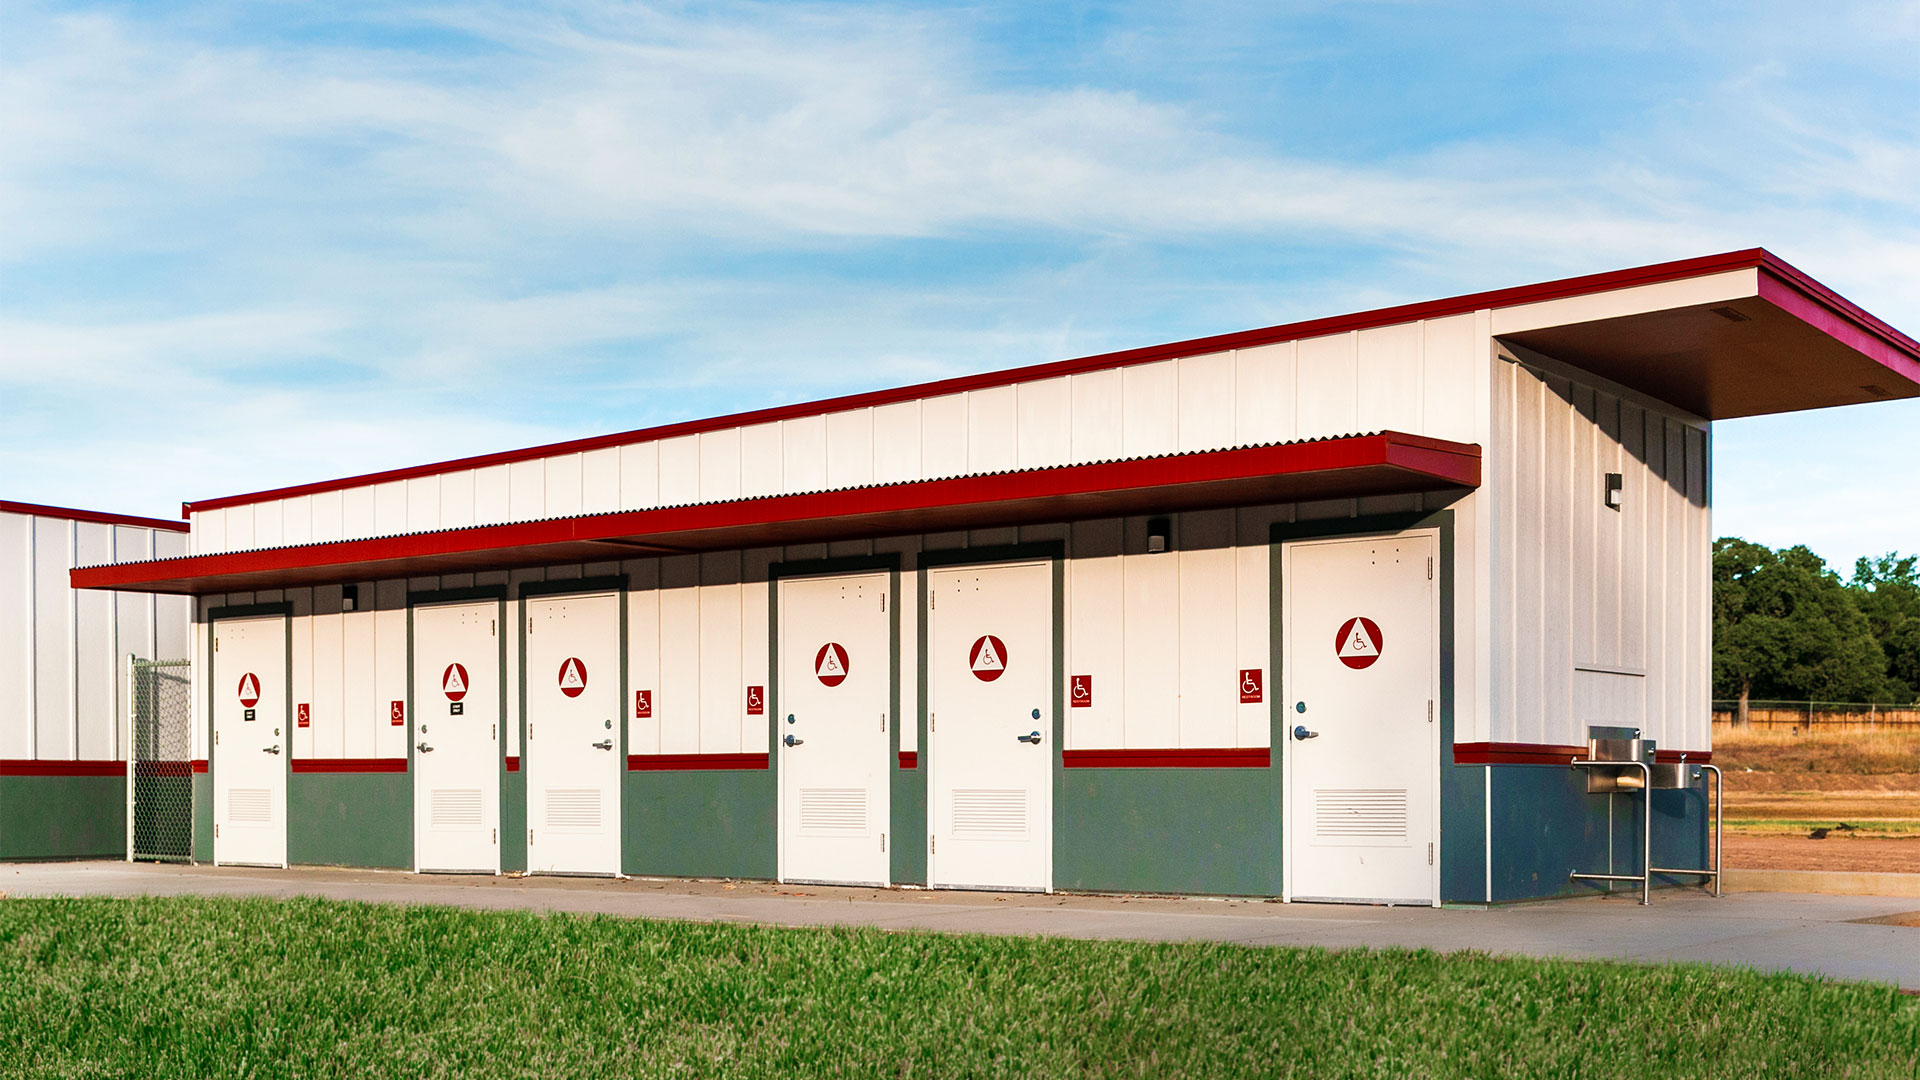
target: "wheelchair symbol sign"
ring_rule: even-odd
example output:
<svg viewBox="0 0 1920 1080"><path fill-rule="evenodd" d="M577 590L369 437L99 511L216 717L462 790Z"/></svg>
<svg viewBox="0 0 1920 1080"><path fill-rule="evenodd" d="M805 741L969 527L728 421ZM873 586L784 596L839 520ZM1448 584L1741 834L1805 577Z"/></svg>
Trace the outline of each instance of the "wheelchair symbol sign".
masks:
<svg viewBox="0 0 1920 1080"><path fill-rule="evenodd" d="M1071 680L1070 693L1070 707L1077 708L1091 707L1093 700L1093 683L1091 675L1074 675Z"/></svg>

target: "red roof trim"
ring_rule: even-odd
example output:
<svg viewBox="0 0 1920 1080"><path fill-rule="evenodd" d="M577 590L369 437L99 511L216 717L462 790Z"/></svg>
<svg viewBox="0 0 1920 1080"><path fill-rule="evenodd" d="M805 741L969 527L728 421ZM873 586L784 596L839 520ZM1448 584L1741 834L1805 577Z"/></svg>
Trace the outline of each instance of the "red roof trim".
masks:
<svg viewBox="0 0 1920 1080"><path fill-rule="evenodd" d="M1063 750L1063 768L1269 768L1271 761L1270 748L1254 748L1106 749Z"/></svg>
<svg viewBox="0 0 1920 1080"><path fill-rule="evenodd" d="M181 504L183 517L196 512L565 454L1008 385L1028 381L1255 346L1641 286L1758 267L1793 282L1843 319L1867 327L1916 361L1920 361L1920 345L1764 250L1756 248L1446 298L946 379L919 384L592 437Z"/></svg>
<svg viewBox="0 0 1920 1080"><path fill-rule="evenodd" d="M187 532L190 526L184 522L51 506L0 500L0 512L5 512L55 518L73 521L156 529L181 533Z"/></svg>
<svg viewBox="0 0 1920 1080"><path fill-rule="evenodd" d="M628 755L627 765L628 771L690 771L713 770L764 770L769 768L769 754L762 753L665 754L641 755Z"/></svg>
<svg viewBox="0 0 1920 1080"><path fill-rule="evenodd" d="M1455 743L1454 760L1458 765L1499 764L1567 765L1576 758L1584 758L1588 748L1574 745L1491 742ZM1684 757L1686 761L1705 764L1711 762L1712 752L1700 751L1656 750L1656 763L1677 763Z"/></svg>
<svg viewBox="0 0 1920 1080"><path fill-rule="evenodd" d="M126 761L100 760L59 760L8 759L0 761L0 776L83 777L125 776L127 769Z"/></svg>
<svg viewBox="0 0 1920 1080"><path fill-rule="evenodd" d="M1080 517L1114 514L1114 500L1127 493L1185 488L1207 490L1218 505L1228 505L1251 484L1281 478L1359 470L1387 470L1420 482L1403 490L1479 486L1481 458L1478 446L1392 432L1378 434L801 494L594 515L74 569L69 578L75 588L126 588L254 574L347 567L375 575L404 560L460 556L514 549L557 562L571 561L566 546L608 541L644 541L780 525L819 524L824 536L839 522L862 520L906 524L894 531L910 532L922 515L962 506L1042 507L1050 514L1057 500L1097 494L1102 501Z"/></svg>
<svg viewBox="0 0 1920 1080"><path fill-rule="evenodd" d="M408 772L408 758L346 758L332 759L318 758L304 759L296 758L291 761L291 772L296 773L402 773Z"/></svg>

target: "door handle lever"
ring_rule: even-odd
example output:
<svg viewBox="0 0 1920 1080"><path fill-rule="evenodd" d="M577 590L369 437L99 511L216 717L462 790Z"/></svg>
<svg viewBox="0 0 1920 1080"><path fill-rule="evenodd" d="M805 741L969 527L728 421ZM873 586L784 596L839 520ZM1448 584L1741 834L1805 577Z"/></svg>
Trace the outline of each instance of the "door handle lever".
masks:
<svg viewBox="0 0 1920 1080"><path fill-rule="evenodd" d="M797 738L793 735L789 733L784 737L783 741L785 745L791 747L804 744L804 739Z"/></svg>
<svg viewBox="0 0 1920 1080"><path fill-rule="evenodd" d="M262 753L268 753L277 755L281 752L279 747L277 745L271 747L263 748Z"/></svg>
<svg viewBox="0 0 1920 1080"><path fill-rule="evenodd" d="M610 751L613 747L613 743L611 739L596 742L592 744L595 748Z"/></svg>
<svg viewBox="0 0 1920 1080"><path fill-rule="evenodd" d="M1296 740L1304 740L1318 737L1318 732L1308 730L1304 725L1297 725L1293 730L1293 735Z"/></svg>
<svg viewBox="0 0 1920 1080"><path fill-rule="evenodd" d="M1036 730L1027 735L1017 736L1017 741L1037 745L1041 743L1042 737L1040 733Z"/></svg>
<svg viewBox="0 0 1920 1080"><path fill-rule="evenodd" d="M432 752L433 747L423 742L416 744L416 750L423 753L428 752Z"/></svg>

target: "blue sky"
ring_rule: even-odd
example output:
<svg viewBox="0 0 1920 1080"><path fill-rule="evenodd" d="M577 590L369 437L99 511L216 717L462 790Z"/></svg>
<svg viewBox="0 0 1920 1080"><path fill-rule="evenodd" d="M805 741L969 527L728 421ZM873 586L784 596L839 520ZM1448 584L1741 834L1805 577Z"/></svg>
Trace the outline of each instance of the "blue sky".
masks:
<svg viewBox="0 0 1920 1080"><path fill-rule="evenodd" d="M172 516L179 501L1715 251L1764 245L1910 333L1920 322L1920 4L847 4L132 4L79 7L0 1L0 497ZM1716 528L1775 544L1803 542L1845 566L1858 554L1920 549L1920 404L1903 402L1717 426Z"/></svg>

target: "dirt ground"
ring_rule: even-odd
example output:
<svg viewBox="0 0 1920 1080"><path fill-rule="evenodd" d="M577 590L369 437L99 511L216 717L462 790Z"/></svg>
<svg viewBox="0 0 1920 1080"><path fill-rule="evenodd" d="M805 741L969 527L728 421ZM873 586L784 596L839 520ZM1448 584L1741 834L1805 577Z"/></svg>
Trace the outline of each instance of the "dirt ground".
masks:
<svg viewBox="0 0 1920 1080"><path fill-rule="evenodd" d="M1724 864L1729 868L1920 873L1920 837L1902 838L1851 837L1831 833L1825 840L1814 840L1801 836L1755 836L1727 835Z"/></svg>

